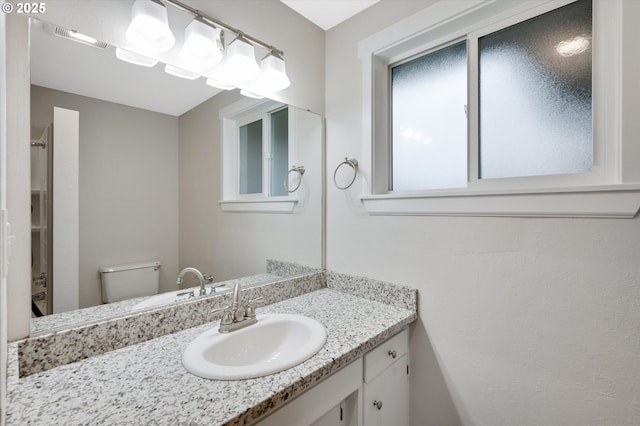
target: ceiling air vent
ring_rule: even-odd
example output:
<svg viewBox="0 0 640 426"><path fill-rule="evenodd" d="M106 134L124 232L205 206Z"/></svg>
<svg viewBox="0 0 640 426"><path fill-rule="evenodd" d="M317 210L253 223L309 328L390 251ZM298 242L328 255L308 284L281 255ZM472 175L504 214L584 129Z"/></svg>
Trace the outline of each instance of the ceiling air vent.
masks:
<svg viewBox="0 0 640 426"><path fill-rule="evenodd" d="M48 24L44 24L45 30L50 33L59 37L74 41L83 44L105 50L109 45L104 42L91 37L73 30L67 29L56 25Z"/></svg>

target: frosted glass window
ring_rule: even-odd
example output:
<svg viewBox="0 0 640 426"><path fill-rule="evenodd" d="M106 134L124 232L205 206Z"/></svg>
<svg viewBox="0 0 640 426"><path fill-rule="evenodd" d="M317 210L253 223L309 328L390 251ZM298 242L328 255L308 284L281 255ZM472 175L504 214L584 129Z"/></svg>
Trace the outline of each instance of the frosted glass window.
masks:
<svg viewBox="0 0 640 426"><path fill-rule="evenodd" d="M467 183L467 120L466 116L467 86L466 42L463 41L416 58L391 68L392 89L391 100L392 111L391 190L398 191L464 187Z"/></svg>
<svg viewBox="0 0 640 426"><path fill-rule="evenodd" d="M253 122L239 127L239 194L254 194L262 192L262 120L258 120Z"/></svg>
<svg viewBox="0 0 640 426"><path fill-rule="evenodd" d="M285 185L285 181L288 169L288 108L271 113L271 192L271 196L288 195Z"/></svg>
<svg viewBox="0 0 640 426"><path fill-rule="evenodd" d="M593 163L592 112L592 5L590 0L581 0L483 37L479 39L480 147L480 178L494 178L591 172Z"/></svg>

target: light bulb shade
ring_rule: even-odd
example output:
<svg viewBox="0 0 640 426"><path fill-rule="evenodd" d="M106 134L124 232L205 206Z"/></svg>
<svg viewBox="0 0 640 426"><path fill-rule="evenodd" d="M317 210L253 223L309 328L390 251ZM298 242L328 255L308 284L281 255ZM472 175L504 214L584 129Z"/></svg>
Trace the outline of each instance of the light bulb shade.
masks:
<svg viewBox="0 0 640 426"><path fill-rule="evenodd" d="M259 92L276 92L290 86L290 81L286 74L286 72L284 60L271 54L262 59L260 66L261 72L256 79L251 82L251 88L252 88Z"/></svg>
<svg viewBox="0 0 640 426"><path fill-rule="evenodd" d="M213 78L207 78L206 83L209 86L224 90L231 90L235 88L235 86L222 82Z"/></svg>
<svg viewBox="0 0 640 426"><path fill-rule="evenodd" d="M166 64L165 68L165 72L174 76L190 80L194 80L200 77L200 75L196 73L180 68L170 64Z"/></svg>
<svg viewBox="0 0 640 426"><path fill-rule="evenodd" d="M120 48L116 48L116 57L121 60L127 62L140 66L151 67L155 66L158 62L157 60L126 50Z"/></svg>
<svg viewBox="0 0 640 426"><path fill-rule="evenodd" d="M241 89L240 93L245 96L248 97L257 99L261 99L265 98L263 96L252 92L246 89Z"/></svg>
<svg viewBox="0 0 640 426"><path fill-rule="evenodd" d="M160 52L169 50L176 41L168 25L167 11L165 6L152 0L136 0L133 5L131 22L126 32L126 39L139 49L143 51Z"/></svg>
<svg viewBox="0 0 640 426"><path fill-rule="evenodd" d="M228 81L237 86L241 86L253 79L260 73L260 69L255 60L255 56L253 46L244 40L237 38L227 46L226 53L226 58L224 63L222 72L224 76L224 80Z"/></svg>
<svg viewBox="0 0 640 426"><path fill-rule="evenodd" d="M220 29L211 26L195 18L185 29L185 41L180 53L181 59L189 65L202 68L207 68L215 66L222 58L222 53L217 45L220 38Z"/></svg>

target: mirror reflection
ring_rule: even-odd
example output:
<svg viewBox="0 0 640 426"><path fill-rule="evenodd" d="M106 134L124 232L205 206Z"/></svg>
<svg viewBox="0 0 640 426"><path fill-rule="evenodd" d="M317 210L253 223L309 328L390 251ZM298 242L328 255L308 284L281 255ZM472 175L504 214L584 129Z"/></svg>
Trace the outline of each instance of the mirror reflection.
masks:
<svg viewBox="0 0 640 426"><path fill-rule="evenodd" d="M220 208L230 202L221 190L231 182L221 182L223 159L240 160L241 149L223 151L220 111L248 100L235 91L221 92L197 80L191 81L169 76L159 67L146 68L115 60L114 46L95 48L55 36L51 23L31 20L32 229L32 334L146 309L195 297L227 291L242 277L244 287L310 271L322 267L322 117L284 104L269 106L272 111L289 111L288 154L277 165L270 162L271 152L265 143L261 167L277 174L277 199L291 201L292 211L283 213L244 208L247 199L231 200L244 209ZM178 279L181 269L193 267L201 274L189 273ZM305 175L286 171L303 165ZM281 177L295 179L289 186Z"/></svg>

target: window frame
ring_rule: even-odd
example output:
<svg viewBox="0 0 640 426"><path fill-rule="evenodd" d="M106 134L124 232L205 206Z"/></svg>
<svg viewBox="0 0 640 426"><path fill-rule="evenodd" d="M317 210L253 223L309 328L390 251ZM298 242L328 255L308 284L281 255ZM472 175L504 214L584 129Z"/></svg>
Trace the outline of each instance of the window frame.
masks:
<svg viewBox="0 0 640 426"><path fill-rule="evenodd" d="M294 207L298 201L295 195L286 195L270 196L271 165L271 114L289 107L285 104L268 99L257 101L253 99L243 99L222 109L219 114L221 125L221 189L222 199L218 202L224 212L293 213ZM262 189L261 193L241 194L239 179L240 165L239 144L240 127L262 119ZM291 139L292 131L292 121L290 115L289 124L288 165L295 163L295 145Z"/></svg>
<svg viewBox="0 0 640 426"><path fill-rule="evenodd" d="M364 184L361 199L368 212L373 215L454 215L487 216L634 217L640 207L640 184L623 180L621 153L625 150L621 138L622 28L622 1L593 1L593 103L594 173L570 175L551 175L527 177L479 179L478 120L478 65L477 38L570 3L576 0L529 1L517 3L501 0L490 2L479 0L465 0L458 2L440 2L360 42L359 52L363 68L363 155L361 170L372 177ZM467 49L469 61L468 84L468 187L461 189L450 189L397 192L389 191L390 173L390 65L462 38L468 38ZM603 206L602 194L607 194L607 206Z"/></svg>

